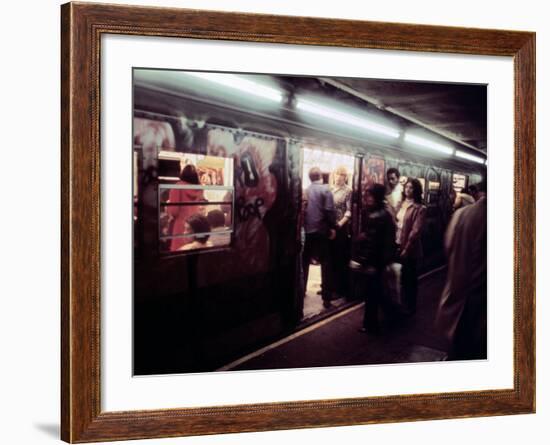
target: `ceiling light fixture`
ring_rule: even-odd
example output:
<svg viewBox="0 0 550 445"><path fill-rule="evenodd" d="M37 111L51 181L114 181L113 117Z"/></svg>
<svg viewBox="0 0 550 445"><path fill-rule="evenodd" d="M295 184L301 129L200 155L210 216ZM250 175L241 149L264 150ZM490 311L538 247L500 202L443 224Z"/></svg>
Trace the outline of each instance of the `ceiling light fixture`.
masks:
<svg viewBox="0 0 550 445"><path fill-rule="evenodd" d="M482 164L486 164L486 160L482 158L463 151L457 150L456 149L455 155L458 157L465 159L470 160L474 162Z"/></svg>
<svg viewBox="0 0 550 445"><path fill-rule="evenodd" d="M404 141L408 143L412 144L418 147L435 151L449 155L453 155L454 149L450 146L438 143L433 141L410 133L406 133L404 137Z"/></svg>
<svg viewBox="0 0 550 445"><path fill-rule="evenodd" d="M360 118L348 113L338 111L332 108L326 107L317 103L312 102L301 99L298 99L296 106L297 109L303 111L318 115L319 116L338 121L342 123L393 138L398 138L400 133L397 129Z"/></svg>
<svg viewBox="0 0 550 445"><path fill-rule="evenodd" d="M241 92L245 92L256 96L276 102L282 102L283 94L276 89L250 80L237 75L221 73L208 73L186 72L186 75L205 80L237 90Z"/></svg>

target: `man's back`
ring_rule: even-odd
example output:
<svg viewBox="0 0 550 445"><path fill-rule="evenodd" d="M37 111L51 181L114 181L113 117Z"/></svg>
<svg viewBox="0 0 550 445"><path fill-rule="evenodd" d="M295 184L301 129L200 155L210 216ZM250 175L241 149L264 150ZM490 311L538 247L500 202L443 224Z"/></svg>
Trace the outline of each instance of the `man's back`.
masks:
<svg viewBox="0 0 550 445"><path fill-rule="evenodd" d="M305 233L322 233L327 234L329 230L335 226L336 220L333 198L332 194L327 186L319 183L312 183L305 192L306 204L304 222Z"/></svg>
<svg viewBox="0 0 550 445"><path fill-rule="evenodd" d="M449 259L449 267L454 288L467 289L479 289L484 283L486 279L486 253L487 231L487 213L486 198L482 198L480 201L457 211L450 223L446 235L445 244Z"/></svg>
<svg viewBox="0 0 550 445"><path fill-rule="evenodd" d="M486 198L481 198L477 203L458 210L453 217L446 232L445 245L448 256L448 268L447 279L437 317L437 328L450 342L454 341L457 357L465 351L475 357L485 355L486 339L486 282L487 266L486 262L487 248L487 207Z"/></svg>

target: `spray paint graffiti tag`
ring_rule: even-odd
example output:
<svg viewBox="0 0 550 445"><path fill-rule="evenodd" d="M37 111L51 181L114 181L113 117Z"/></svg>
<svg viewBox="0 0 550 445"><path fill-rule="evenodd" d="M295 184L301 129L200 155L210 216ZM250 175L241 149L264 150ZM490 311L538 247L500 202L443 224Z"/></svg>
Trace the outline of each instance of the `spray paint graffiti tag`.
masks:
<svg viewBox="0 0 550 445"><path fill-rule="evenodd" d="M256 198L254 202L246 203L244 197L239 197L236 202L236 212L240 221L246 221L253 217L259 218L257 219L262 220L261 209L264 204L264 199L261 197Z"/></svg>

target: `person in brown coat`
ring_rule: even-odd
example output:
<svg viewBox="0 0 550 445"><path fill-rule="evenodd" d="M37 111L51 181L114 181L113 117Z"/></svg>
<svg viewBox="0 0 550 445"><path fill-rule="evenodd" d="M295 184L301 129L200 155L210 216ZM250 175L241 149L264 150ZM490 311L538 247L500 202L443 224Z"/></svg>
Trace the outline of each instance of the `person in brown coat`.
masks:
<svg viewBox="0 0 550 445"><path fill-rule="evenodd" d="M397 223L396 240L398 247L399 259L402 264L401 276L402 298L405 308L409 314L414 314L416 310L416 306L418 286L417 266L419 261L423 255L421 237L424 225L426 212L426 208L423 204L422 195L422 186L419 180L415 178L409 178L404 185L403 192L403 199L399 206L396 216Z"/></svg>
<svg viewBox="0 0 550 445"><path fill-rule="evenodd" d="M456 211L445 233L445 246L448 262L447 280L436 317L436 328L448 342L450 360L487 359L487 210L486 183L480 183L476 192L476 203Z"/></svg>

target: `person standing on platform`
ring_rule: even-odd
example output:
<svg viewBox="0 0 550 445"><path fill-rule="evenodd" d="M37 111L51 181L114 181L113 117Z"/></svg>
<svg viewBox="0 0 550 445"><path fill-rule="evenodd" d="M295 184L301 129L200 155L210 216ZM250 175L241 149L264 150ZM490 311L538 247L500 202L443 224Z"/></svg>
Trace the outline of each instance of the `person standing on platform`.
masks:
<svg viewBox="0 0 550 445"><path fill-rule="evenodd" d="M487 358L487 209L486 186L483 182L476 191L476 202L456 211L447 229L445 236L445 247L448 259L447 279L436 318L436 329L444 335L449 347L449 358L457 360L482 359Z"/></svg>
<svg viewBox="0 0 550 445"><path fill-rule="evenodd" d="M331 307L332 288L330 279L329 260L329 240L335 239L336 231L336 213L334 207L333 196L328 186L323 184L321 170L317 167L312 167L309 172L309 176L311 184L304 193L304 218L305 240L302 260L303 264L304 284L306 288L311 260L315 258L319 261L321 268L321 284L323 304L325 308Z"/></svg>
<svg viewBox="0 0 550 445"><path fill-rule="evenodd" d="M396 213L403 198L402 197L403 188L399 181L400 177L400 171L396 168L391 168L386 171L387 184L386 201Z"/></svg>
<svg viewBox="0 0 550 445"><path fill-rule="evenodd" d="M385 297L383 280L385 267L395 259L395 224L392 215L386 208L384 197L386 188L381 184L373 184L366 191L366 206L361 219L361 231L358 237L355 256L356 260L361 264L361 273L365 279L365 300L363 324L359 331L365 333L379 333L378 310L380 306L387 311L386 315L390 315L392 311L389 302Z"/></svg>
<svg viewBox="0 0 550 445"><path fill-rule="evenodd" d="M333 281L333 290L340 296L347 296L349 283L348 265L350 258L350 235L351 207L352 189L347 185L348 173L346 167L341 166L336 169L334 173L334 184L331 189L334 201L334 205L336 214L336 234L335 239L330 242L330 256L331 274Z"/></svg>
<svg viewBox="0 0 550 445"><path fill-rule="evenodd" d="M456 194L456 197L453 206L453 208L455 211L466 206L474 204L475 200L469 189L462 188L460 192ZM471 188L475 192L475 188Z"/></svg>
<svg viewBox="0 0 550 445"><path fill-rule="evenodd" d="M424 226L426 212L426 208L423 204L422 195L422 186L419 180L415 178L409 178L405 184L403 189L402 200L398 208L396 218L397 222L396 241L398 246L399 258L402 265L401 274L401 289L402 300L409 315L415 314L416 310L418 284L417 265L423 254L421 241L421 237Z"/></svg>

